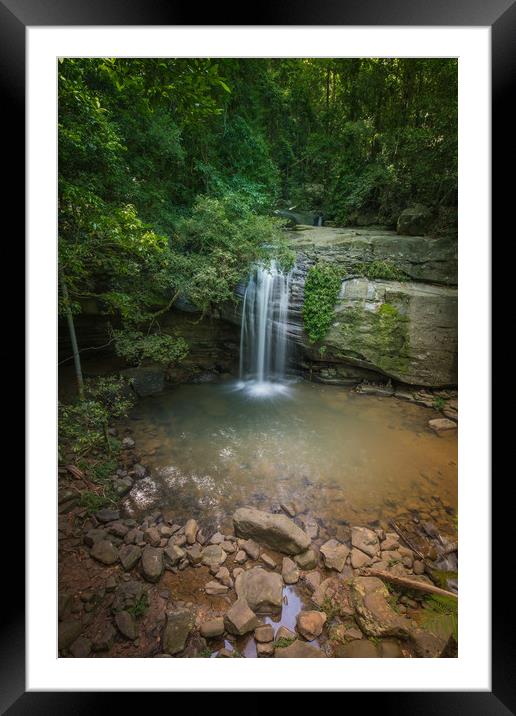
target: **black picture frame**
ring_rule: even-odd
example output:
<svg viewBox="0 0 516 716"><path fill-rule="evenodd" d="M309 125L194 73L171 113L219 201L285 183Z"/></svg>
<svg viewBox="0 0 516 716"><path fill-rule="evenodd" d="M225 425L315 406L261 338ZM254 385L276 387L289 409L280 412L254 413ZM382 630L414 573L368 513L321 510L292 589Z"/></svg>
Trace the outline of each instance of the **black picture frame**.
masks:
<svg viewBox="0 0 516 716"><path fill-rule="evenodd" d="M511 90L516 77L516 0L363 0L359 3L348 0L319 0L309 4L293 0L253 5L246 18L232 11L231 22L221 22L220 6L214 4L202 9L165 0L4 0L0 0L0 85L7 128L3 135L16 150L15 160L10 163L6 205L17 218L17 230L20 235L24 206L25 32L27 26L136 25L248 25L447 26L483 26L492 28L492 95L493 163L497 170L492 186L493 236L497 234L512 205L513 180L507 180L503 169L510 170L516 135L510 110ZM368 706L399 714L516 714L514 619L513 597L502 585L492 593L492 692L368 693ZM105 706L112 708L111 699L121 695L102 693L102 707L95 692L25 692L25 619L23 586L16 597L16 587L10 586L9 607L1 611L0 712L12 714L89 714ZM502 532L513 520L513 505L503 494L493 493L493 538L492 573L500 582L507 579L507 555ZM9 575L10 585L24 585L24 573L20 558L24 546L18 543L17 550L3 556L2 574ZM11 504L24 505L24 484L18 480L9 499ZM492 316L496 315L505 298L498 292L492 298ZM498 441L491 446L493 456L502 439L497 431ZM492 394L497 385L493 379ZM201 14L203 23L196 22Z"/></svg>

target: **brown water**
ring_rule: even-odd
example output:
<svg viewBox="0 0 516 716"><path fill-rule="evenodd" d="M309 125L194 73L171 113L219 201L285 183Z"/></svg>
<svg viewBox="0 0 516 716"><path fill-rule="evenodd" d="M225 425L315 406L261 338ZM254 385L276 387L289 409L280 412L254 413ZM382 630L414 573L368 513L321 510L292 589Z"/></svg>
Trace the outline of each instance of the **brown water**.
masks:
<svg viewBox="0 0 516 716"><path fill-rule="evenodd" d="M193 515L214 526L231 526L230 514L241 505L252 505L265 510L278 509L279 502L299 499L329 535L338 535L346 524L386 524L389 519L416 511L444 527L457 507L457 436L438 437L427 426L428 420L440 416L435 411L393 398L359 395L343 387L298 382L291 384L286 392L266 397L253 396L239 389L237 383L178 386L167 392L139 401L128 421L141 461L152 470L150 477L138 482L126 500L127 510L138 516L154 509L169 510L181 520Z"/></svg>

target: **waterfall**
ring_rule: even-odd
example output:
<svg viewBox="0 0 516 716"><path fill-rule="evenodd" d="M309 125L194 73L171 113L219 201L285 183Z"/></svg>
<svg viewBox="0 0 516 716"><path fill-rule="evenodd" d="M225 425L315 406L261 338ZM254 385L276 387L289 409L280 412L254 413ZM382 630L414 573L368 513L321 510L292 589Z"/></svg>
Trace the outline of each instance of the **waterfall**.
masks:
<svg viewBox="0 0 516 716"><path fill-rule="evenodd" d="M272 262L268 267L261 265L255 268L250 277L244 295L242 310L240 348L240 381L251 381L253 393L267 393L279 388L285 380L288 351L287 332L290 283L290 275L282 272L276 263Z"/></svg>

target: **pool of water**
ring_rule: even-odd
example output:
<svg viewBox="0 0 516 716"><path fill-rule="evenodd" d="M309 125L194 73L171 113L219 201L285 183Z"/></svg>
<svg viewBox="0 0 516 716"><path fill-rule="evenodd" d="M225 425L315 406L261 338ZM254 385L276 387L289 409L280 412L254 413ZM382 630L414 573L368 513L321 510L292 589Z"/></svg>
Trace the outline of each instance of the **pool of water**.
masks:
<svg viewBox="0 0 516 716"><path fill-rule="evenodd" d="M438 437L427 426L428 420L439 416L436 412L395 398L359 395L346 388L299 381L275 390L257 391L253 385L230 382L224 384L182 385L138 402L128 420L140 459L151 471L150 476L138 482L125 500L126 509L137 517L154 509L168 510L180 520L192 516L219 527L231 526L231 513L243 504L274 511L283 503L297 498L330 534L337 534L341 525L382 523L415 510L438 523L448 523L457 503L457 436Z"/></svg>

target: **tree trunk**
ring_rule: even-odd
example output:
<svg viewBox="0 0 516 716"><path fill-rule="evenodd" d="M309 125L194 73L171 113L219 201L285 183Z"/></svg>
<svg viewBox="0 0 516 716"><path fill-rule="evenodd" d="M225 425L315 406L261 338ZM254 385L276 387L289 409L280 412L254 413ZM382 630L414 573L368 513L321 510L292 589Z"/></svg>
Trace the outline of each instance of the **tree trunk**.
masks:
<svg viewBox="0 0 516 716"><path fill-rule="evenodd" d="M59 275L66 316L68 325L74 361L79 398L84 400L84 386L82 370L74 323L69 297L66 281L61 267L59 265Z"/></svg>

